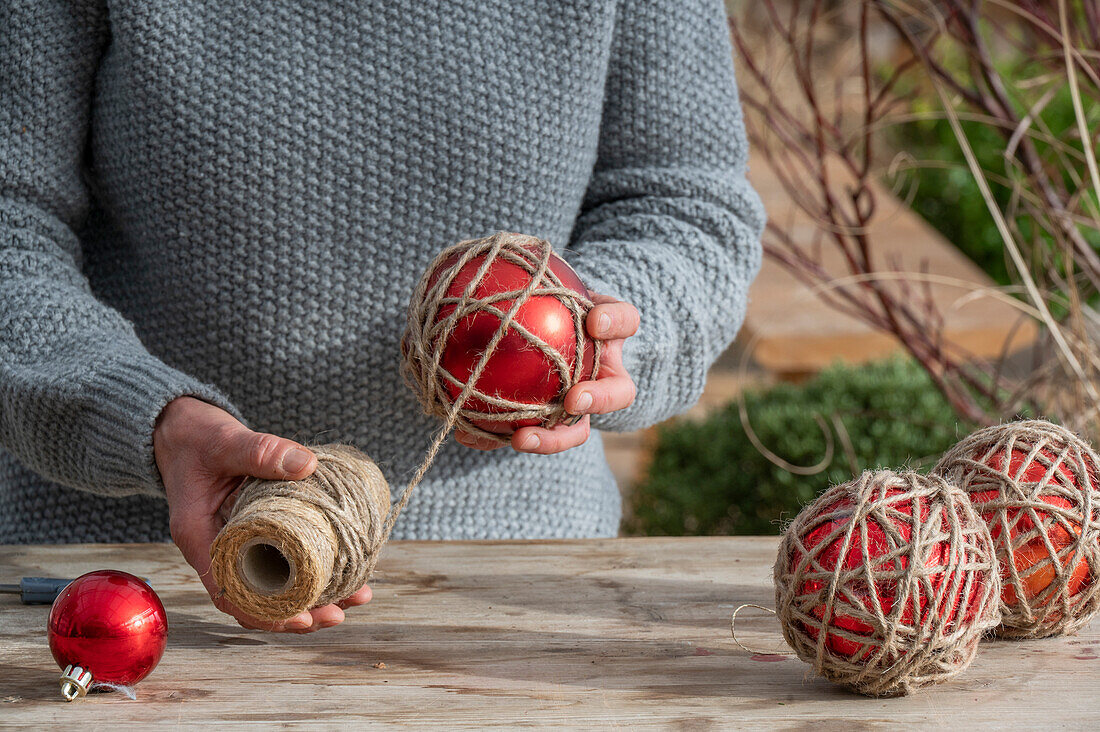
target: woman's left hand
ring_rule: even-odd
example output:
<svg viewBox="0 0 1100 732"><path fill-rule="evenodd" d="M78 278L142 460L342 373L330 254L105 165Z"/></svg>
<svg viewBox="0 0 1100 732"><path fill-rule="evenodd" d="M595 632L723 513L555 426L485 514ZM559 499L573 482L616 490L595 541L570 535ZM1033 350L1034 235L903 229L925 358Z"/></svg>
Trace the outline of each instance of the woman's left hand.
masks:
<svg viewBox="0 0 1100 732"><path fill-rule="evenodd" d="M636 333L640 323L639 313L633 305L603 295L591 294L595 305L586 316L585 325L588 334L603 341L597 379L578 383L566 393L565 408L568 413L585 416L572 425L559 425L553 428L525 427L519 429L511 436L511 445L516 451L540 454L557 453L583 444L590 435L590 415L608 413L628 407L636 397L636 386L621 362L624 340ZM503 445L458 430L455 437L461 444L475 449L492 450Z"/></svg>

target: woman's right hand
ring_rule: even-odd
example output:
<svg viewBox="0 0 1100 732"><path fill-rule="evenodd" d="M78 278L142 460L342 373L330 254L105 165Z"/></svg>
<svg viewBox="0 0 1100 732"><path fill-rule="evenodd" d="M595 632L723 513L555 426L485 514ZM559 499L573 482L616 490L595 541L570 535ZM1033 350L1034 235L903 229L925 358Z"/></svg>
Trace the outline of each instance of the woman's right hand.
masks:
<svg viewBox="0 0 1100 732"><path fill-rule="evenodd" d="M254 432L223 409L191 397L178 397L165 407L158 418L154 433L154 455L165 487L169 510L171 536L185 558L198 574L215 606L234 617L244 628L302 633L336 625L343 621L345 608L367 603L372 596L367 585L340 603L314 608L283 622L262 621L245 614L221 596L210 570L210 547L223 526L237 489L246 477L269 479L302 479L313 473L318 462L312 452L295 442L270 434Z"/></svg>

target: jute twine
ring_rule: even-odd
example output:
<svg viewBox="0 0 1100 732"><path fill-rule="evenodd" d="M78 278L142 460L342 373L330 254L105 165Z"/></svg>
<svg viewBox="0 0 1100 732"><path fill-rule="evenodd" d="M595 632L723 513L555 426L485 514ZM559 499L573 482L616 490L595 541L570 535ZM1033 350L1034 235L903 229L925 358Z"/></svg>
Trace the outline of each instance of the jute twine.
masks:
<svg viewBox="0 0 1100 732"><path fill-rule="evenodd" d="M895 696L954 677L970 664L983 633L997 624L999 583L990 533L963 493L936 476L880 471L866 472L853 481L834 486L799 513L782 538L775 568L777 614L786 640L799 657L812 665L815 673L871 696Z"/></svg>
<svg viewBox="0 0 1100 732"><path fill-rule="evenodd" d="M1002 607L1003 624L997 632L1004 637L1035 638L1076 632L1100 611L1100 459L1085 441L1065 428L1040 420L1029 420L985 428L964 439L944 455L934 470L966 493L989 526L994 541L1003 582Z"/></svg>
<svg viewBox="0 0 1100 732"><path fill-rule="evenodd" d="M592 379L598 375L601 341L587 338L584 320L593 302L564 284L549 267L553 250L548 242L531 236L502 232L489 237L461 242L441 252L429 266L411 298L403 344L405 375L425 412L444 420L449 425L499 444L507 444L508 436L482 430L474 421L507 422L537 418L547 428L579 419L564 410L564 394L582 378L584 350L594 347ZM540 351L561 380L560 397L550 403L534 404L514 400L478 387L478 379L505 336L510 332L520 335L529 346ZM440 362L459 321L482 311L496 317L501 323L477 366L465 381L444 369ZM555 297L572 315L576 337L575 357L568 358L515 320L517 312L532 297ZM493 264L500 259L525 270L531 278L522 289L478 295L479 288ZM477 271L460 293L451 292L456 277L470 265ZM472 409L468 403L472 398L484 404L487 409ZM447 384L462 390L453 400ZM450 309L442 318L440 309Z"/></svg>
<svg viewBox="0 0 1100 732"><path fill-rule="evenodd" d="M366 584L385 539L385 523L390 507L390 489L378 466L351 445L319 445L309 447L319 460L316 471L304 480L292 481L249 479L242 485L229 520L211 547L213 577L228 599L246 613L262 620L282 621L312 607L344 599Z"/></svg>
<svg viewBox="0 0 1100 732"><path fill-rule="evenodd" d="M552 250L548 242L516 234L500 233L490 237L462 242L442 252L429 267L411 299L407 331L403 340L407 376L427 412L444 419L419 467L391 509L389 487L375 464L353 447L335 445L311 446L319 461L315 474L301 481L248 480L241 488L230 519L211 547L213 575L225 596L244 612L263 620L285 620L308 608L344 599L368 581L398 518L435 459L446 438L455 427L503 443L508 439L478 428L470 419L502 421L539 418L547 428L570 420L559 398L555 403L534 405L512 401L474 388L505 334L515 332L544 354L562 379L561 397L580 379L585 343L594 344L592 379L597 377L601 342L586 337L583 318L594 303L566 286L549 268ZM501 324L464 384L439 366L446 341L460 318L477 311L492 313ZM572 313L577 339L575 363L569 364L561 354L514 320L522 304L537 296L557 297ZM530 282L521 290L477 298L473 295L492 263L499 258L521 267L530 274ZM480 256L476 273L460 297L448 296L446 290L460 269ZM486 403L491 413L463 408L472 396ZM453 256L457 259L429 289L432 274ZM462 387L453 401L443 385L447 380ZM439 309L452 304L455 310L436 322Z"/></svg>

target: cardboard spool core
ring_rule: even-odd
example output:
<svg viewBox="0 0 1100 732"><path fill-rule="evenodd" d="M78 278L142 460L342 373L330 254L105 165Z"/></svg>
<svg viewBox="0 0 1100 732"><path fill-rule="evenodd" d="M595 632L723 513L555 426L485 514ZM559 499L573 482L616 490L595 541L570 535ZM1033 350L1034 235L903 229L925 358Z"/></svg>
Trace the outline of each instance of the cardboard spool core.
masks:
<svg viewBox="0 0 1100 732"><path fill-rule="evenodd" d="M238 555L238 573L248 587L256 593L267 596L282 595L293 587L296 576L295 563L284 554L279 547L259 537L248 540L242 547Z"/></svg>

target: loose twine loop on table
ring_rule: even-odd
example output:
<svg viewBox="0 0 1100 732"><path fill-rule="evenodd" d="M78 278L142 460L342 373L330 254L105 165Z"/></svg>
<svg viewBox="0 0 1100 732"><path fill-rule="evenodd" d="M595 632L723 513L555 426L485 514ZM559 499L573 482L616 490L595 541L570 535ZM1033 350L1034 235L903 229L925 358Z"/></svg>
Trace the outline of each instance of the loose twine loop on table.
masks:
<svg viewBox="0 0 1100 732"><path fill-rule="evenodd" d="M448 435L455 427L504 444L508 439L480 428L470 420L508 421L537 418L547 426L573 421L561 402L534 405L509 400L476 388L479 379L506 334L513 331L546 356L561 378L561 395L581 379L584 349L593 343L593 379L598 375L601 343L586 337L584 319L593 302L565 285L549 267L552 250L548 242L532 237L502 232L487 238L461 242L441 252L422 277L411 299L403 345L405 376L426 412L444 419L423 460L392 507L388 485L375 463L353 447L337 445L312 446L319 466L313 475L301 481L247 480L241 488L231 516L211 548L213 576L227 598L245 612L262 620L283 620L313 606L326 604L349 596L369 580L399 516L437 456ZM518 311L532 297L555 297L570 310L577 336L574 363L571 367L562 354L514 320ZM440 366L446 343L461 319L479 311L497 316L500 325L464 384ZM498 258L520 267L531 276L522 289L475 298L476 290ZM476 257L484 257L459 298L447 293L459 272ZM468 399L477 398L494 411L464 408ZM279 553L286 566L279 566L280 557L264 556L264 545ZM461 392L452 401L447 384L462 385ZM440 309L450 306L454 309L436 323ZM431 277L454 257L434 282ZM265 583L273 563L277 572ZM510 300L507 311L497 305Z"/></svg>
<svg viewBox="0 0 1100 732"><path fill-rule="evenodd" d="M745 651L753 654L762 655L790 656L796 655L790 651L763 650L751 648L740 641L737 636L736 625L736 617L743 609L752 608L761 610L776 616L776 611L771 608L751 603L746 603L736 607L731 616L730 622L732 638L735 644Z"/></svg>
<svg viewBox="0 0 1100 732"><path fill-rule="evenodd" d="M1003 637L1032 638L1076 632L1100 612L1100 481L1100 459L1087 443L1071 431L1043 420L1028 420L984 428L962 440L943 456L933 470L969 495L996 537L997 550L1003 583L1012 589L1013 604L1002 603L1002 624L996 632ZM1026 576L1052 574L1050 584L1035 597L1027 597ZM1014 554L1029 546L1042 549L1036 562L1029 557L1023 576ZM1087 564L1089 576L1081 587L1070 588L1082 562ZM1055 543L1050 534L1058 530L1073 541Z"/></svg>
<svg viewBox="0 0 1100 732"><path fill-rule="evenodd" d="M998 603L1000 588L991 536L964 493L937 476L881 471L863 473L858 479L830 488L796 517L781 541L774 571L777 613L787 644L818 674L872 696L899 696L923 685L944 681L960 673L973 659L981 636L999 622ZM858 561L847 561L852 549L859 551ZM852 653L838 651L837 646L852 648Z"/></svg>

